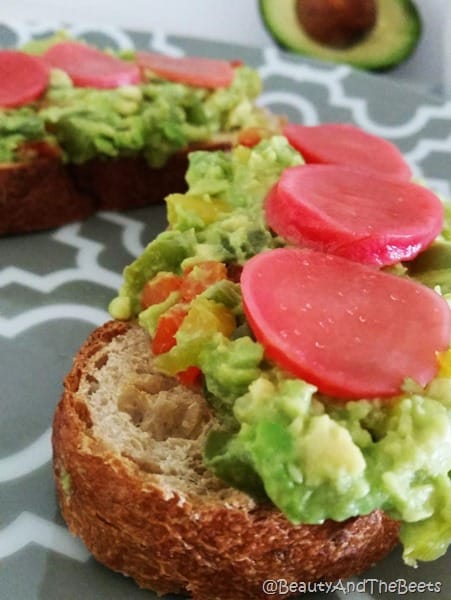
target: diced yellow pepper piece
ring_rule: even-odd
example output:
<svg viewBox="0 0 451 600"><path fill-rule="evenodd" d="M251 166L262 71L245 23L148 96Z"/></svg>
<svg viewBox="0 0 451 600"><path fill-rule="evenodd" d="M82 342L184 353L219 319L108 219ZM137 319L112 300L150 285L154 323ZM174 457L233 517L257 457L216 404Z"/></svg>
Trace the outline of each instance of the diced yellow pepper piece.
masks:
<svg viewBox="0 0 451 600"><path fill-rule="evenodd" d="M231 335L236 327L235 317L227 307L221 304L203 297L197 297L192 302L188 312L175 336L177 344L167 352L154 358L156 367L172 375L184 370L189 367L197 364L199 354L207 342L218 332L227 337Z"/></svg>
<svg viewBox="0 0 451 600"><path fill-rule="evenodd" d="M446 351L438 353L438 360L440 367L438 377L451 377L451 348Z"/></svg>
<svg viewBox="0 0 451 600"><path fill-rule="evenodd" d="M214 222L227 213L231 211L231 206L225 201L218 199L213 199L206 195L202 196L183 194L172 194L166 197L168 222L173 227L184 229L184 223L187 228L192 227L203 227Z"/></svg>
<svg viewBox="0 0 451 600"><path fill-rule="evenodd" d="M191 305L187 315L183 321L176 335L176 339L182 341L188 338L191 339L195 337L211 337L216 333L222 333L225 337L229 337L235 329L236 325L235 317L229 309L222 304L213 301L203 297L199 297L194 300Z"/></svg>

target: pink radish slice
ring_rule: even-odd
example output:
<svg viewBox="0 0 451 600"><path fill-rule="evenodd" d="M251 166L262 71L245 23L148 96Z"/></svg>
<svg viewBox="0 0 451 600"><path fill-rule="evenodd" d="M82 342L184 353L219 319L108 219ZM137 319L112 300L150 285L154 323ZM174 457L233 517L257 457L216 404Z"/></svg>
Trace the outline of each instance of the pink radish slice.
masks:
<svg viewBox="0 0 451 600"><path fill-rule="evenodd" d="M393 176L402 179L410 179L412 175L411 170L397 147L389 141L368 133L353 125L332 123L315 126L308 126L293 124L287 124L282 131L292 146L300 152L307 163L317 163L343 165L359 168L386 176Z"/></svg>
<svg viewBox="0 0 451 600"><path fill-rule="evenodd" d="M83 43L72 41L67 41L54 44L44 55L44 60L52 67L60 69L66 72L72 80L75 86L82 87L89 87L101 89L119 87L123 85L136 84L141 80L139 67L134 63L124 61Z"/></svg>
<svg viewBox="0 0 451 600"><path fill-rule="evenodd" d="M226 61L199 57L171 57L155 53L143 52L137 52L137 64L143 69L147 69L162 77L175 82L198 87L214 88L227 87L231 85L234 75L234 70L232 64Z"/></svg>
<svg viewBox="0 0 451 600"><path fill-rule="evenodd" d="M0 108L16 108L32 102L38 99L44 92L48 84L49 76L49 71L46 65L40 59L19 51L4 50L0 52L0 78L1 82L0 93Z"/></svg>
<svg viewBox="0 0 451 600"><path fill-rule="evenodd" d="M450 342L451 330L451 313L446 301L432 290L405 278L397 277L345 259L307 249L283 248L255 255L244 266L241 278L241 284L245 313L256 338L265 348L267 357L298 377L317 386L321 392L343 399L386 397L398 394L405 378L411 378L424 387L435 375L437 370L436 352L446 350Z"/></svg>
<svg viewBox="0 0 451 600"><path fill-rule="evenodd" d="M432 242L443 227L443 205L436 195L423 186L392 178L384 178L352 169L331 165L304 165L285 170L276 186L268 196L265 207L267 223L277 234L290 243L315 248L367 264L388 265L401 261L412 259Z"/></svg>

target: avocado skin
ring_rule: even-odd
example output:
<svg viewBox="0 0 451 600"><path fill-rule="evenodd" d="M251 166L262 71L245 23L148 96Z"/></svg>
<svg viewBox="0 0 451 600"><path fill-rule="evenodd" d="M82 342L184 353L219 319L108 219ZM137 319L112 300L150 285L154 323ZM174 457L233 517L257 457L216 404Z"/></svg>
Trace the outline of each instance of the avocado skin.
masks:
<svg viewBox="0 0 451 600"><path fill-rule="evenodd" d="M380 12L384 10L390 10L390 5L396 6L403 12L402 30L398 31L398 35L380 35L380 40L375 45L372 32L352 47L352 51L331 48L314 41L302 28L296 17L295 4L296 0L259 0L259 9L264 26L280 48L306 56L331 62L344 63L363 70L379 72L388 71L407 59L414 51L422 35L422 24L419 12L415 4L410 0L377 0L378 8L377 22L381 18ZM296 23L299 31L299 37L295 40L286 35L284 19L288 10L276 10L282 6L286 8L292 6L293 17L287 25L291 29L293 19ZM372 53L368 53L369 42L372 42Z"/></svg>

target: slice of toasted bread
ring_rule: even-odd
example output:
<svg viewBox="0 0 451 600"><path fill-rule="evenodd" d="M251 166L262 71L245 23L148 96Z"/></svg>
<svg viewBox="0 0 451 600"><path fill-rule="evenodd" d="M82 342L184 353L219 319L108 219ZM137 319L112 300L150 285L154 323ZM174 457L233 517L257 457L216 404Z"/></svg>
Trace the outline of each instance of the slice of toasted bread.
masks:
<svg viewBox="0 0 451 600"><path fill-rule="evenodd" d="M204 468L202 460L202 449L206 434L214 424L214 417L202 396L153 370L147 334L138 326L111 321L94 331L80 350L65 381L64 393L55 413L53 432L54 472L61 511L71 531L82 538L95 557L110 568L133 577L140 586L162 593L185 593L198 600L250 600L254 598L270 598L262 590L263 580L281 578L291 582L323 580L330 581L360 573L382 557L397 544L398 524L379 511L340 523L328 521L321 525L292 525L270 504L258 504L250 497L227 486Z"/></svg>
<svg viewBox="0 0 451 600"><path fill-rule="evenodd" d="M104 159L98 158L79 165L70 165L68 168L76 189L91 197L96 210L123 210L133 208L138 208L163 201L167 194L186 191L187 186L185 177L188 166L188 153L195 150L230 150L232 143L232 136L223 136L223 140L194 145L171 156L163 167L157 168L151 168L144 157L124 157L116 159Z"/></svg>
<svg viewBox="0 0 451 600"><path fill-rule="evenodd" d="M99 210L122 210L141 207L162 202L168 193L186 191L185 175L188 165L188 155L191 150L203 149L214 150L228 150L232 144L232 136L200 145L194 145L173 155L162 168L151 168L143 157L124 157L116 159L94 159L80 165L63 163L58 154L38 156L25 162L0 165L0 235L22 233L47 229L84 219Z"/></svg>
<svg viewBox="0 0 451 600"><path fill-rule="evenodd" d="M94 205L91 197L78 191L74 186L65 166L57 156L49 156L22 163L11 163L0 166L0 234L11 234L41 230L56 227L69 222L86 218L94 211Z"/></svg>

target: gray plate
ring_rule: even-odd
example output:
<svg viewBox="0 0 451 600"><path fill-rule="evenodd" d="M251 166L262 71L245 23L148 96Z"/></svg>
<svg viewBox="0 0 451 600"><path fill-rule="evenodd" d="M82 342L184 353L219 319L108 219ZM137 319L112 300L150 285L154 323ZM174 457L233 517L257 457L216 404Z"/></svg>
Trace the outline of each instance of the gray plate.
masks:
<svg viewBox="0 0 451 600"><path fill-rule="evenodd" d="M108 318L106 307L121 282L121 271L165 225L164 206L120 214L102 213L86 221L48 232L0 239L0 600L132 600L157 598L154 594L139 590L131 580L113 573L96 563L81 543L70 536L62 521L55 501L51 470L50 429L53 411L60 395L63 376L70 368L73 355L91 330ZM450 197L451 103L420 95L383 77L367 75L344 66L330 66L281 53L273 49L258 49L148 33L125 32L107 27L66 27L73 33L101 46L150 48L175 55L191 54L242 59L260 70L265 88L261 102L276 112L286 114L291 120L308 124L331 121L355 123L368 131L388 138L401 148L417 176L446 197ZM451 598L451 574L447 563L451 555L413 570L403 566L398 550L362 578L341 583L333 594L317 591L304 598L344 600L368 600L372 598ZM21 45L32 37L47 35L62 25L54 23L34 26L4 22L0 27L0 45L6 47ZM413 582L418 582L420 594L413 591Z"/></svg>

